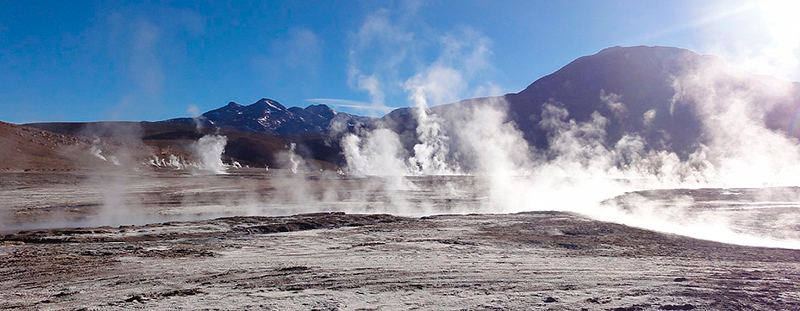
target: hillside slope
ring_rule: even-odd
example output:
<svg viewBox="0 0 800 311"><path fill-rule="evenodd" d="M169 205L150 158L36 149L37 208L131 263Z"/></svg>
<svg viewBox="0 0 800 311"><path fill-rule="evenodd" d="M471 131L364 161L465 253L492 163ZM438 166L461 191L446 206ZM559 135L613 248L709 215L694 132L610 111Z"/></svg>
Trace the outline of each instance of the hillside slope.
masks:
<svg viewBox="0 0 800 311"><path fill-rule="evenodd" d="M0 122L0 160L0 171L65 171L85 168L90 166L107 165L107 161L93 155L92 149L93 145L98 150L113 148L114 143L106 141L94 141L86 137L55 133L41 129Z"/></svg>
<svg viewBox="0 0 800 311"><path fill-rule="evenodd" d="M689 98L676 98L675 79L695 72L703 74L707 71L721 70L713 87L728 90L743 90L752 102L765 105L763 120L767 128L786 133L794 117L794 112L800 102L800 83L793 83L739 71L729 67L718 57L700 55L681 48L636 46L607 48L596 54L579 58L553 73L537 80L520 92L496 97L471 99L430 108L434 113L446 117L469 106L484 103L496 104L502 102L507 105L509 120L514 121L530 144L540 149L549 148L548 131L541 126L543 107L550 105L566 108L569 118L577 122L589 122L595 111L607 119L606 129L606 145L612 145L626 134L637 134L652 143L647 148L675 151L682 157L694 151L700 142L704 144L703 125L699 117L698 104ZM414 137L413 132L417 126L410 108L401 108L388 114L379 121L406 137ZM773 88L786 90L787 96L771 96ZM615 108L612 102L622 105Z"/></svg>
<svg viewBox="0 0 800 311"><path fill-rule="evenodd" d="M165 122L76 122L72 123L32 123L25 126L63 134L86 138L96 137L121 141L132 145L141 144L150 150L150 154L138 155L143 159L153 155L164 157L172 155L187 159L194 159L192 144L204 135L217 134L225 136L227 140L223 157L223 162L239 161L242 165L280 167L287 165L279 155L288 151L293 142L296 146L296 153L307 161L311 167L332 169L341 164L342 160L337 144L331 144L327 137L319 134L288 135L278 136L220 128L203 128L199 130L193 125Z"/></svg>

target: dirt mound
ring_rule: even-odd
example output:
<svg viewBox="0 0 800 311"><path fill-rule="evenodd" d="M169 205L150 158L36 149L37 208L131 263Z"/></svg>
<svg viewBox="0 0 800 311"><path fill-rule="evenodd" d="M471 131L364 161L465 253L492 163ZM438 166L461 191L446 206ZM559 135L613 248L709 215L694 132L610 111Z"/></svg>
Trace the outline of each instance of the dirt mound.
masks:
<svg viewBox="0 0 800 311"><path fill-rule="evenodd" d="M189 160L193 158L192 144L204 135L217 134L227 136L227 142L222 160L227 163L236 161L244 165L279 168L287 166L287 160L281 158L281 154L288 151L293 142L296 146L296 153L305 160L311 169L336 169L343 161L338 143L329 142L326 135L318 134L288 135L279 136L217 128L206 128L198 129L193 125L158 122L64 122L62 123L33 123L25 125L31 127L62 134L86 137L97 137L122 141L127 144L139 143L153 150L153 154L163 158L172 155Z"/></svg>
<svg viewBox="0 0 800 311"><path fill-rule="evenodd" d="M0 164L0 171L17 171L21 170L28 171L45 171L72 170L80 167L84 164L98 163L102 161L98 158L93 159L89 151L93 143L89 138L55 133L39 129L2 122L0 122L0 159L4 159Z"/></svg>

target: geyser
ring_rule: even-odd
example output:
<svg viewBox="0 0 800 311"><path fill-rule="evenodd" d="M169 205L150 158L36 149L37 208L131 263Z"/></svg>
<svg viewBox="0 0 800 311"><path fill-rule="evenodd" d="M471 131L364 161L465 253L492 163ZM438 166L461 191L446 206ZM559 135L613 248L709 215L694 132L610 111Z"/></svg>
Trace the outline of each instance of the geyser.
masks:
<svg viewBox="0 0 800 311"><path fill-rule="evenodd" d="M205 135L192 145L196 157L200 160L203 170L216 174L227 174L226 168L222 160L222 155L224 152L227 141L227 137L220 135Z"/></svg>

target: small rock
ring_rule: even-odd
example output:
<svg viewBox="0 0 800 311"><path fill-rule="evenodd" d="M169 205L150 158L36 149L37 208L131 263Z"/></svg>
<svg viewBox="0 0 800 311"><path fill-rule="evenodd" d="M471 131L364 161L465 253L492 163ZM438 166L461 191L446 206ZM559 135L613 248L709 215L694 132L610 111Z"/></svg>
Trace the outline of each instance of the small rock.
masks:
<svg viewBox="0 0 800 311"><path fill-rule="evenodd" d="M543 301L543 302L547 303L551 303L559 301L556 298L548 296L549 297L544 298Z"/></svg>
<svg viewBox="0 0 800 311"><path fill-rule="evenodd" d="M78 291L72 292L66 291L62 291L58 293L53 295L53 297L62 297L75 294Z"/></svg>
<svg viewBox="0 0 800 311"><path fill-rule="evenodd" d="M140 295L134 295L124 301L128 302L132 302L137 301L135 302L143 303L148 300L148 299Z"/></svg>
<svg viewBox="0 0 800 311"><path fill-rule="evenodd" d="M663 305L659 307L659 309L664 310L693 310L697 307L691 304L683 304L681 305Z"/></svg>

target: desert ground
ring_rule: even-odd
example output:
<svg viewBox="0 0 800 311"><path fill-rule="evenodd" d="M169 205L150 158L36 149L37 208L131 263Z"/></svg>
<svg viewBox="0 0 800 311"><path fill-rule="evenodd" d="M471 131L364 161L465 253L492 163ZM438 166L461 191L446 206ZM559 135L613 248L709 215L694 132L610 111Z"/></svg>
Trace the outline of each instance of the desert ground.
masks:
<svg viewBox="0 0 800 311"><path fill-rule="evenodd" d="M0 194L3 198L0 255L0 309L48 310L163 309L380 310L495 310L520 309L575 310L800 310L800 250L725 244L593 220L577 213L549 211L494 214L478 208L484 197L479 183L458 176L414 180L417 187L401 191L386 186L374 187L372 181L322 173L299 178L281 170L243 169L228 175L207 176L171 171L141 173L53 172L5 172L0 177ZM731 190L694 190L702 209L738 205L729 202L721 205L719 198ZM431 191L442 183L471 186L476 191ZM676 195L676 191L647 191L640 195L655 197ZM740 202L756 196L740 188ZM797 209L786 204L776 207L778 211ZM335 182L334 191L324 185ZM314 199L298 200L298 194Z"/></svg>

